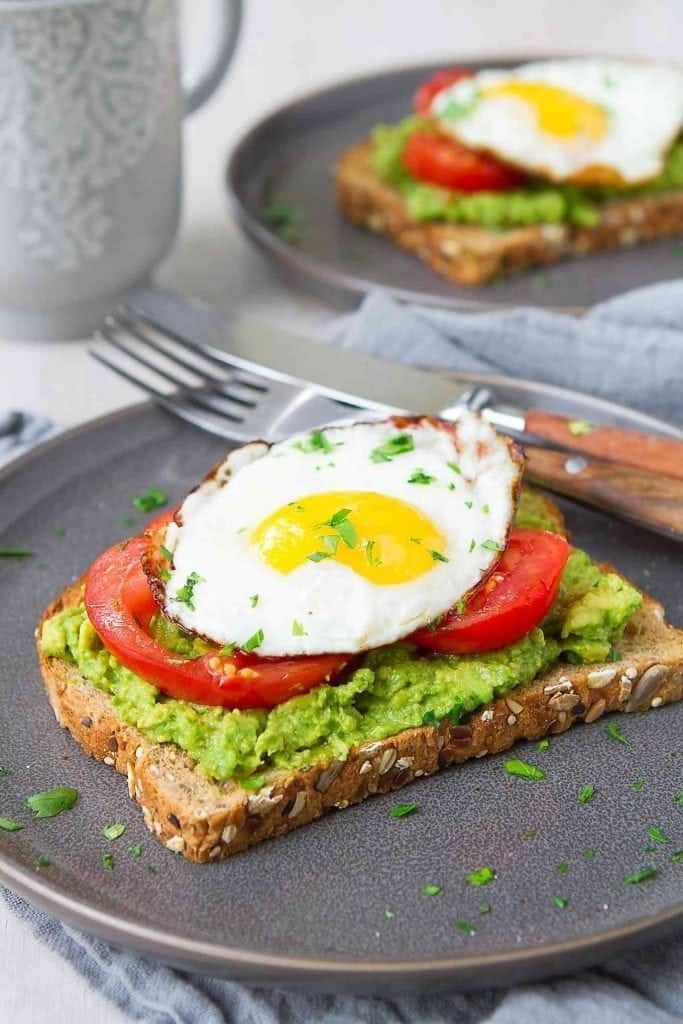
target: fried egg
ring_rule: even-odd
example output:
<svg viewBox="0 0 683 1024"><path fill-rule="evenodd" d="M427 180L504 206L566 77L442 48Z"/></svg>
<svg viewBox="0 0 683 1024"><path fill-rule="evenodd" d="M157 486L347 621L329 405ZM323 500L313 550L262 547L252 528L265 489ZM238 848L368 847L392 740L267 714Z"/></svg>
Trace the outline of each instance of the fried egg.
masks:
<svg viewBox="0 0 683 1024"><path fill-rule="evenodd" d="M443 129L471 148L482 150L531 173L559 182L624 186L648 181L661 173L668 150L680 132L683 119L683 73L676 68L602 59L573 59L530 63L511 70L486 70L464 79L436 94L431 109Z"/></svg>
<svg viewBox="0 0 683 1024"><path fill-rule="evenodd" d="M255 442L234 451L184 502L175 521L168 526L163 544L172 555L164 592L165 613L185 629L223 645L231 644L264 656L359 652L393 642L447 611L489 572L505 545L514 513L521 468L520 453L479 417L465 411L453 426L429 420L387 421L332 427L275 444Z"/></svg>

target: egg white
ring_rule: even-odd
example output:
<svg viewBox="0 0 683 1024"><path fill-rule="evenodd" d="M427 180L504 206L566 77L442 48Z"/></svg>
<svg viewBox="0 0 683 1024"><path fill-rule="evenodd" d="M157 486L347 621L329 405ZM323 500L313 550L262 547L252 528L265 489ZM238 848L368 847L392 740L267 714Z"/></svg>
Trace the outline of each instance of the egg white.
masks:
<svg viewBox="0 0 683 1024"><path fill-rule="evenodd" d="M483 150L532 173L559 182L629 185L650 181L662 171L668 149L680 132L683 121L683 73L678 68L596 58L535 62L510 70L485 70L436 94L431 109L443 129L471 148ZM502 95L482 95L488 87L516 81L546 83L566 89L601 107L607 116L606 133L596 140L583 136L559 137L540 129L535 108L518 97Z"/></svg>
<svg viewBox="0 0 683 1024"><path fill-rule="evenodd" d="M244 645L259 631L264 632L257 654L277 656L340 652L353 653L390 643L425 625L452 606L482 578L499 556L489 542L504 545L513 516L522 461L482 418L464 411L457 423L455 437L424 420L399 429L392 421L326 428L325 436L334 449L332 453L300 451L301 436L271 446L256 441L230 453L221 466L186 499L180 510L181 525L170 524L164 542L173 553L171 574L166 585L164 610L184 628L222 644ZM380 586L332 558L317 562L307 561L285 574L268 565L251 539L252 530L276 509L319 492L344 491L374 491L409 503L425 514L447 539L447 562L434 561L432 569L408 582ZM398 433L411 433L415 449L386 462L373 462L369 453ZM178 599L178 592L193 572L200 578L193 591L193 609ZM408 484L408 478L417 468L437 478L428 485ZM295 620L303 629L303 635L293 635ZM459 465L460 475L448 466L449 462Z"/></svg>

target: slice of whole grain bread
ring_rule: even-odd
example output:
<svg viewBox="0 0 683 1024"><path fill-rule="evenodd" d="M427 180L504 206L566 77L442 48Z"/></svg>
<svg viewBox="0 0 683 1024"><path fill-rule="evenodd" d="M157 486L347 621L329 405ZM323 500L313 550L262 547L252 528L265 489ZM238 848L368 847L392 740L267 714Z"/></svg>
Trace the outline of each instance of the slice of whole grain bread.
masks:
<svg viewBox="0 0 683 1024"><path fill-rule="evenodd" d="M271 770L259 792L249 792L234 781L217 782L206 777L191 759L172 743L154 743L119 719L108 695L84 678L72 662L38 653L46 689L58 722L67 729L88 754L127 775L130 795L141 805L146 825L168 848L195 862L220 859L310 822L333 808L342 809L377 793L386 793L451 764L505 750L521 739L536 740L546 735L564 732L577 722L594 722L608 711L640 711L683 699L683 633L666 624L662 607L648 597L629 624L620 646L621 662L585 665L559 665L530 683L477 710L460 726L448 722L408 729L391 738L354 747L345 761L334 761L299 771ZM40 623L63 608L79 604L83 597L83 581L67 588L46 610Z"/></svg>
<svg viewBox="0 0 683 1024"><path fill-rule="evenodd" d="M496 230L472 225L418 221L411 216L400 192L381 180L372 166L372 141L368 139L345 151L335 169L335 181L339 205L349 219L375 232L388 235L401 247L415 253L437 272L459 284L475 286L486 284L512 272L553 263L570 256L581 256L601 250L631 247L639 243L683 234L683 189L612 199L601 204L602 220L597 226L583 226L564 223L542 224Z"/></svg>

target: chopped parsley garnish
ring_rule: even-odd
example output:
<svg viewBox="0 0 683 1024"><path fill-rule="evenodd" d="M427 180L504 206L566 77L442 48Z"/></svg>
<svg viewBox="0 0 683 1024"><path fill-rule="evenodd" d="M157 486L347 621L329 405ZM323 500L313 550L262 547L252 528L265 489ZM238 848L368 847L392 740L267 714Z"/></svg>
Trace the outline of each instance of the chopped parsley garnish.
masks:
<svg viewBox="0 0 683 1024"><path fill-rule="evenodd" d="M64 537L66 534L66 529L63 527L55 527L53 532L56 537Z"/></svg>
<svg viewBox="0 0 683 1024"><path fill-rule="evenodd" d="M636 791L642 791L644 784L644 779L637 779L632 785L632 789Z"/></svg>
<svg viewBox="0 0 683 1024"><path fill-rule="evenodd" d="M284 241L291 244L297 244L301 239L304 220L302 212L283 200L274 200L265 207L262 212L262 222L269 227Z"/></svg>
<svg viewBox="0 0 683 1024"><path fill-rule="evenodd" d="M487 539L486 541L482 542L481 547L487 550L496 551L504 551L505 546L492 539Z"/></svg>
<svg viewBox="0 0 683 1024"><path fill-rule="evenodd" d="M114 870L114 860L113 855L109 852L103 852L102 855L102 863L105 869L110 870Z"/></svg>
<svg viewBox="0 0 683 1024"><path fill-rule="evenodd" d="M107 826L103 830L103 834L106 839L112 842L122 836L125 831L126 826L121 823L117 823Z"/></svg>
<svg viewBox="0 0 683 1024"><path fill-rule="evenodd" d="M204 578L194 571L189 574L185 583L177 592L174 599L179 603L185 604L191 611L195 611L194 596L194 591L198 583L204 582Z"/></svg>
<svg viewBox="0 0 683 1024"><path fill-rule="evenodd" d="M468 551L471 553L475 550L476 546L476 539L472 538L469 545Z"/></svg>
<svg viewBox="0 0 683 1024"><path fill-rule="evenodd" d="M593 848L588 848L582 852L585 859L592 860L596 857L596 850Z"/></svg>
<svg viewBox="0 0 683 1024"><path fill-rule="evenodd" d="M549 747L549 739L545 738L539 741L537 745L537 749L541 752L546 752Z"/></svg>
<svg viewBox="0 0 683 1024"><path fill-rule="evenodd" d="M439 895L442 891L442 887L438 885L434 884L428 884L423 886L421 890L424 895L429 896L434 896Z"/></svg>
<svg viewBox="0 0 683 1024"><path fill-rule="evenodd" d="M658 826L649 826L648 833L651 839L658 843L663 844L668 843L668 838L662 831Z"/></svg>
<svg viewBox="0 0 683 1024"><path fill-rule="evenodd" d="M2 766L0 766L0 777L5 776L9 774L9 769L6 768Z"/></svg>
<svg viewBox="0 0 683 1024"><path fill-rule="evenodd" d="M390 920L395 918L395 912L388 909L385 909L384 914L385 917Z"/></svg>
<svg viewBox="0 0 683 1024"><path fill-rule="evenodd" d="M471 500L466 500L464 503L465 507L469 509L472 509L473 505L473 501Z"/></svg>
<svg viewBox="0 0 683 1024"><path fill-rule="evenodd" d="M562 862L557 865L557 871L564 874L568 872L569 868L569 864L566 862Z"/></svg>
<svg viewBox="0 0 683 1024"><path fill-rule="evenodd" d="M586 804L592 799L596 792L595 785L588 783L583 786L579 792L578 801L581 804Z"/></svg>
<svg viewBox="0 0 683 1024"><path fill-rule="evenodd" d="M612 739L626 746L630 746L629 741L622 735L618 722L611 722L606 725L605 730L608 736Z"/></svg>
<svg viewBox="0 0 683 1024"><path fill-rule="evenodd" d="M0 816L0 829L7 832L15 832L23 829L25 827L23 825L12 820Z"/></svg>
<svg viewBox="0 0 683 1024"><path fill-rule="evenodd" d="M33 556L33 552L27 549L0 548L0 557L5 558L25 558Z"/></svg>
<svg viewBox="0 0 683 1024"><path fill-rule="evenodd" d="M466 877L468 884L481 887L490 884L496 877L496 872L490 866L484 866L468 874Z"/></svg>
<svg viewBox="0 0 683 1024"><path fill-rule="evenodd" d="M404 433L395 435L383 443L372 450L370 454L371 461L375 463L390 462L396 457L414 450L414 441L411 434Z"/></svg>
<svg viewBox="0 0 683 1024"><path fill-rule="evenodd" d="M146 513L162 507L168 502L168 496L166 493L155 486L150 486L144 494L137 496L132 499L132 504L139 510Z"/></svg>
<svg viewBox="0 0 683 1024"><path fill-rule="evenodd" d="M58 786L53 789L35 794L29 797L27 801L28 806L38 818L51 818L73 807L78 797L78 791L68 786Z"/></svg>
<svg viewBox="0 0 683 1024"><path fill-rule="evenodd" d="M450 560L441 553L435 550L429 550L429 553L433 560L446 563Z"/></svg>
<svg viewBox="0 0 683 1024"><path fill-rule="evenodd" d="M142 854L142 844L136 844L129 847L128 851L134 859L139 859Z"/></svg>
<svg viewBox="0 0 683 1024"><path fill-rule="evenodd" d="M224 657L231 657L234 653L237 647L236 643L225 644L218 652L218 655Z"/></svg>
<svg viewBox="0 0 683 1024"><path fill-rule="evenodd" d="M528 829L523 832L523 838L528 839L532 839L536 837L536 830L532 829Z"/></svg>
<svg viewBox="0 0 683 1024"><path fill-rule="evenodd" d="M156 868L150 865L147 868L148 873L153 876L157 874L157 872Z"/></svg>
<svg viewBox="0 0 683 1024"><path fill-rule="evenodd" d="M172 553L165 545L161 544L159 547L160 552L163 558L170 561L172 558Z"/></svg>
<svg viewBox="0 0 683 1024"><path fill-rule="evenodd" d="M331 557L331 553L319 550L313 552L307 556L307 559L313 562L319 562L323 560Z"/></svg>
<svg viewBox="0 0 683 1024"><path fill-rule="evenodd" d="M678 850L673 853L671 857L671 861L675 863L679 863L683 862L683 850Z"/></svg>
<svg viewBox="0 0 683 1024"><path fill-rule="evenodd" d="M265 773L240 780L240 785L244 788L250 790L259 790L264 783L266 779Z"/></svg>
<svg viewBox="0 0 683 1024"><path fill-rule="evenodd" d="M452 471L458 475L462 475L462 471L459 466L455 463L448 461L447 465Z"/></svg>
<svg viewBox="0 0 683 1024"><path fill-rule="evenodd" d="M418 803L411 803L393 806L390 811L390 816L394 818L402 818L418 810Z"/></svg>
<svg viewBox="0 0 683 1024"><path fill-rule="evenodd" d="M432 483L436 480L436 477L426 473L420 469L416 469L410 476L407 482L410 484L415 484L428 485Z"/></svg>
<svg viewBox="0 0 683 1024"><path fill-rule="evenodd" d="M479 912L480 915L485 915L491 913L492 908L490 904L486 903L481 905Z"/></svg>
<svg viewBox="0 0 683 1024"><path fill-rule="evenodd" d="M333 451L333 447L327 438L323 430L313 430L306 440L297 442L293 446L298 450L307 454L321 452L328 454ZM301 510L300 506L297 510Z"/></svg>
<svg viewBox="0 0 683 1024"><path fill-rule="evenodd" d="M41 855L36 859L35 868L38 870L51 866L52 862L47 856Z"/></svg>
<svg viewBox="0 0 683 1024"><path fill-rule="evenodd" d="M259 601L259 594L255 594L250 596L250 606L253 608L257 606Z"/></svg>
<svg viewBox="0 0 683 1024"><path fill-rule="evenodd" d="M676 795L674 799L677 807L683 809L683 790L679 790Z"/></svg>
<svg viewBox="0 0 683 1024"><path fill-rule="evenodd" d="M553 897L553 902L557 907L561 909L565 909L568 905L568 901L566 898L558 897Z"/></svg>
<svg viewBox="0 0 683 1024"><path fill-rule="evenodd" d="M519 759L510 759L505 761L504 767L508 774L531 780L538 781L546 778L546 773L537 767Z"/></svg>
<svg viewBox="0 0 683 1024"><path fill-rule="evenodd" d="M294 619L292 623L292 635L301 637L307 635L307 633L303 626L298 620Z"/></svg>
<svg viewBox="0 0 683 1024"><path fill-rule="evenodd" d="M375 553L376 545L376 540L370 540L366 542L365 551L367 561L372 567L376 567L382 564L381 558Z"/></svg>
<svg viewBox="0 0 683 1024"><path fill-rule="evenodd" d="M589 434L593 431L593 425L587 420L576 419L574 420L570 420L567 425L569 431L572 436L581 436Z"/></svg>
<svg viewBox="0 0 683 1024"><path fill-rule="evenodd" d="M245 642L242 648L245 652L250 652L256 649L262 645L264 638L264 634L263 629L259 629Z"/></svg>
<svg viewBox="0 0 683 1024"><path fill-rule="evenodd" d="M168 568L162 566L159 569L159 573L160 577L164 582L168 582L171 578L171 573Z"/></svg>
<svg viewBox="0 0 683 1024"><path fill-rule="evenodd" d="M464 920L456 921L456 928L467 935L471 936L475 934L476 930L474 926L469 922Z"/></svg>
<svg viewBox="0 0 683 1024"><path fill-rule="evenodd" d="M422 724L435 727L439 725L439 721L440 721L433 710L429 709L423 715L422 720Z"/></svg>
<svg viewBox="0 0 683 1024"><path fill-rule="evenodd" d="M647 866L629 875L625 876L624 882L631 885L640 883L655 876L656 872L655 868L651 866Z"/></svg>
<svg viewBox="0 0 683 1024"><path fill-rule="evenodd" d="M134 517L130 516L126 516L121 519L122 525L126 527L131 527L135 525L136 521Z"/></svg>
<svg viewBox="0 0 683 1024"><path fill-rule="evenodd" d="M483 513L488 515L490 512L490 507L487 503L482 506L482 511Z"/></svg>

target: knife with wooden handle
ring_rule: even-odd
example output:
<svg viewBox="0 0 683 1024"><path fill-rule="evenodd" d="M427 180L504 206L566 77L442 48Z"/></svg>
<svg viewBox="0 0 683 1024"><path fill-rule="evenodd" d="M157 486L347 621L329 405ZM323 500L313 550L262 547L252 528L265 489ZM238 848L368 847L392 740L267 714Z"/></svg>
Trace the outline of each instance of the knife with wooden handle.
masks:
<svg viewBox="0 0 683 1024"><path fill-rule="evenodd" d="M683 541L683 479L589 456L567 454L546 449L529 447L525 450L526 458L525 478L547 489L648 528L676 540Z"/></svg>
<svg viewBox="0 0 683 1024"><path fill-rule="evenodd" d="M531 409L524 414L525 428L527 432L561 445L567 445L588 455L617 462L639 469L665 474L683 480L683 443L674 439L590 423L582 420L569 420L564 417L538 409Z"/></svg>

